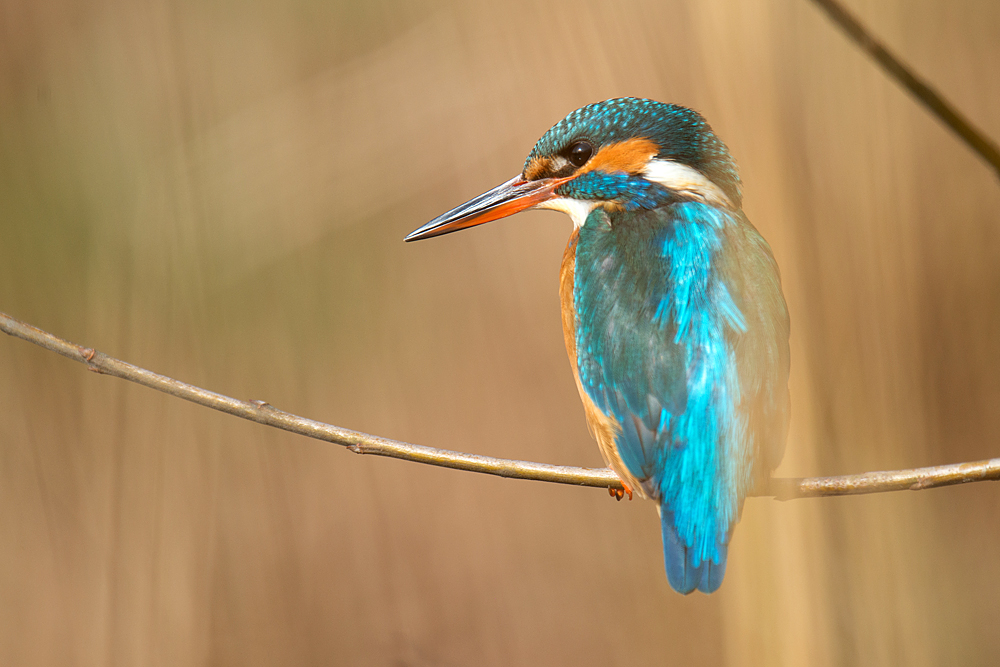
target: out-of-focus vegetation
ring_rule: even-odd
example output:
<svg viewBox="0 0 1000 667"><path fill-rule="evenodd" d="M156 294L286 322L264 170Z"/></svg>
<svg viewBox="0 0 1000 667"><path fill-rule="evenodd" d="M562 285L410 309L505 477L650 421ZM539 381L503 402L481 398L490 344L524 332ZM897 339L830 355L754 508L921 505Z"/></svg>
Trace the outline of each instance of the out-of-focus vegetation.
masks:
<svg viewBox="0 0 1000 667"><path fill-rule="evenodd" d="M438 213L514 175L538 136L571 109L607 97L637 94L702 110L741 163L748 215L770 241L781 266L793 324L793 422L782 475L833 474L987 458L1000 453L1000 188L991 171L870 63L806 0L622 2L217 2L7 0L0 7L0 310L124 359L204 386L352 428L435 446L548 462L599 466L561 344L557 268L571 223L556 213L533 213L431 242L404 246L402 236ZM999 653L1000 491L993 485L789 503L751 499L735 536L725 585L716 595L682 598L669 590L663 571L658 523L651 503L613 503L604 492L498 479L352 455L345 450L266 429L104 377L14 339L0 345L0 663L7 665L391 664L986 665ZM870 27L989 134L1000 137L1000 4L891 0L852 6Z"/></svg>

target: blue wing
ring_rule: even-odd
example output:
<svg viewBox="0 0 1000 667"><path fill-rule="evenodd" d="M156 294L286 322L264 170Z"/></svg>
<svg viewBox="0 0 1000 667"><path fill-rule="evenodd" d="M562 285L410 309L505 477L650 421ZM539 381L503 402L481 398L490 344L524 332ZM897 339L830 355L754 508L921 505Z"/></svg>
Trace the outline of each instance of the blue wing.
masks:
<svg viewBox="0 0 1000 667"><path fill-rule="evenodd" d="M582 388L601 411L614 417L622 429L615 442L621 460L647 493L659 501L668 580L675 589L686 594L697 588L709 593L721 585L731 529L739 517L745 495L780 461L787 418L788 322L777 270L767 245L742 214L695 202L681 202L652 210L612 213L596 209L578 234L574 283L575 330L577 362Z"/></svg>

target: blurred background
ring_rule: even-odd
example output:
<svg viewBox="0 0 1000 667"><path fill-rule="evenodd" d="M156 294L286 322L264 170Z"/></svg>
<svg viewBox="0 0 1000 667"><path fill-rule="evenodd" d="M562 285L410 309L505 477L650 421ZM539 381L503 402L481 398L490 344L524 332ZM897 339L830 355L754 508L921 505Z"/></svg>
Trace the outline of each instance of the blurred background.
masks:
<svg viewBox="0 0 1000 667"><path fill-rule="evenodd" d="M659 2L259 1L0 0L0 310L69 339L185 381L347 427L427 445L553 463L599 466L563 348L557 292L558 268L571 223L559 213L537 212L430 242L404 244L401 237L432 217L516 174L537 138L566 113L586 103L626 94L682 103L703 112L741 164L747 213L775 249L792 317L792 428L780 476L813 476L938 464L1000 456L1000 185L991 170L872 64L807 0L669 0ZM1000 649L1000 486L981 484L915 493L795 501L749 500L734 538L725 585L714 595L678 596L667 587L654 504L611 501L605 491L502 479L374 458L238 420L85 369L21 340L0 339L0 663L7 665L517 665L521 664L878 665L993 664ZM1000 138L1000 4L992 0L853 0L848 7L991 136Z"/></svg>

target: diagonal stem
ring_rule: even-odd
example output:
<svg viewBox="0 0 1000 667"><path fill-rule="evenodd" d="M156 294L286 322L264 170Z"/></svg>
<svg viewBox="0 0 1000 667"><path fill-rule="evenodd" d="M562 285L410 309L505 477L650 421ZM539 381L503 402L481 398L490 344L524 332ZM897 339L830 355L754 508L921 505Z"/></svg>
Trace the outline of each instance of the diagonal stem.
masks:
<svg viewBox="0 0 1000 667"><path fill-rule="evenodd" d="M514 478L604 488L622 489L621 481L610 468L593 469L496 458L417 445L363 433L327 424L282 411L263 401L236 399L167 377L114 358L93 349L77 345L0 312L0 330L87 365L90 370L124 379L186 400L249 420L309 437L344 446L356 453L377 455L463 470ZM903 490L916 490L977 481L1000 480L1000 458L990 460L907 470L875 472L832 477L810 478L774 478L766 492L758 494L784 500L796 498L861 494Z"/></svg>
<svg viewBox="0 0 1000 667"><path fill-rule="evenodd" d="M888 74L902 85L926 107L961 138L967 145L991 165L1000 178L1000 150L992 140L979 130L929 84L922 79L890 52L851 14L835 0L814 0L834 22L838 24L858 46L876 61Z"/></svg>

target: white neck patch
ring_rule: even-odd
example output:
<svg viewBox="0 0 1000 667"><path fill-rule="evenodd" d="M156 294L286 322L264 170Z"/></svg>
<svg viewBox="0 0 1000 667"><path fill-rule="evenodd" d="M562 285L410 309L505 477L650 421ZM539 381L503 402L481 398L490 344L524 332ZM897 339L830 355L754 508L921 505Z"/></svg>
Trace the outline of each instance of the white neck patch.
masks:
<svg viewBox="0 0 1000 667"><path fill-rule="evenodd" d="M724 192L715 184L698 171L690 167L671 160L654 159L650 160L642 173L643 177L650 181L655 182L670 190L683 193L694 197L706 203L731 209L735 208Z"/></svg>

